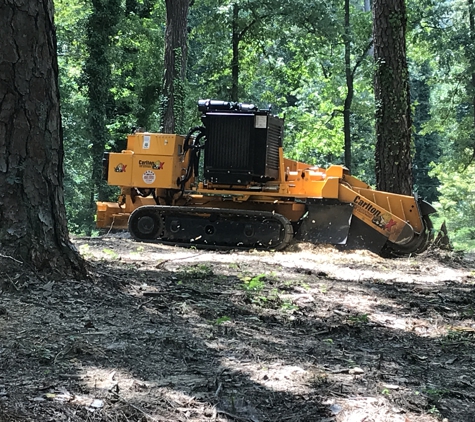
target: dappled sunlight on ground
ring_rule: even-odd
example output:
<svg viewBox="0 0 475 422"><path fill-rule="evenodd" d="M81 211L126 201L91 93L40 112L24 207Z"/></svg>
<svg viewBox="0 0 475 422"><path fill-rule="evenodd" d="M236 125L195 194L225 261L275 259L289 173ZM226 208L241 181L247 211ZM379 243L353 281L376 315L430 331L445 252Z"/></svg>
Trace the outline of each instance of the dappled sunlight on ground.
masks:
<svg viewBox="0 0 475 422"><path fill-rule="evenodd" d="M434 252L406 259L385 259L368 252L341 252L334 248L295 243L285 252L206 251L137 243L123 237L75 240L76 245L92 266L92 278L83 282L42 280L20 268L11 267L3 279L0 314L0 420L19 420L162 421L343 422L435 422L445 418L450 422L472 422L475 395L473 363L475 338L473 276L472 263ZM32 415L44 415L43 419L27 419Z"/></svg>

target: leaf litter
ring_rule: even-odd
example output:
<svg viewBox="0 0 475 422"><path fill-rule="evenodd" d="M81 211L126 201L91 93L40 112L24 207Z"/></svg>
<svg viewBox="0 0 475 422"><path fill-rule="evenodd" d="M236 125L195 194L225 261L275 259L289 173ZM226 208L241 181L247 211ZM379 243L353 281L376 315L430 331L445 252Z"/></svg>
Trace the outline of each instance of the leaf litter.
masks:
<svg viewBox="0 0 475 422"><path fill-rule="evenodd" d="M298 243L281 252L196 250L135 242L125 236L112 234L99 238L77 238L72 240L91 266L91 279L81 281L42 277L30 273L13 260L0 259L0 421L131 421L372 422L471 422L475 413L474 359L475 327L474 262L467 257L432 249L421 256L387 260L366 251L342 251L329 247Z"/></svg>

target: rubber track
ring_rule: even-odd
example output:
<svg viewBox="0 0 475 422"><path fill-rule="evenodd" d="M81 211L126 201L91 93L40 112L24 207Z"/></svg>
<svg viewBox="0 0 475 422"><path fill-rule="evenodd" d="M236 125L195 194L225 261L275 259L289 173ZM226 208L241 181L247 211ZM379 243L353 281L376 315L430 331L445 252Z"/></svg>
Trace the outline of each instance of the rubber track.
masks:
<svg viewBox="0 0 475 422"><path fill-rule="evenodd" d="M220 249L249 249L282 250L289 244L293 237L293 228L289 220L280 214L264 211L213 208L152 205L139 207L129 216L129 231L133 238L139 241L187 246L195 246L199 248ZM145 233L140 230L141 225L147 229ZM143 224L144 220L147 224Z"/></svg>

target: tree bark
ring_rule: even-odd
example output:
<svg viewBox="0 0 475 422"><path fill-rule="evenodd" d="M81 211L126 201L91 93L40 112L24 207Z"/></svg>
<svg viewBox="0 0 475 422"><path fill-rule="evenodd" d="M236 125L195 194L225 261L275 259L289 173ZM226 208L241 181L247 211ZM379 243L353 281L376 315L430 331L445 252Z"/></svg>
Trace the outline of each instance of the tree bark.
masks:
<svg viewBox="0 0 475 422"><path fill-rule="evenodd" d="M166 6L167 20L165 38L165 57L164 64L165 70L163 92L164 101L163 122L163 133L176 133L177 129L183 131L184 109L184 85L186 70L187 48L187 21L189 5L189 0L165 0Z"/></svg>
<svg viewBox="0 0 475 422"><path fill-rule="evenodd" d="M470 38L472 45L475 41L475 19L474 0L467 0L467 4L468 8L469 18ZM472 72L471 77L471 81L472 101L472 105L473 127L475 133L475 72ZM470 61L471 69L475 69L475 63L473 58L473 54L468 54ZM473 145L473 152L472 157L475 158L475 145Z"/></svg>
<svg viewBox="0 0 475 422"><path fill-rule="evenodd" d="M233 6L232 31L232 61L231 63L232 77L231 100L234 102L238 102L239 98L239 46L240 40L239 21L238 23L239 15L239 6L236 2Z"/></svg>
<svg viewBox="0 0 475 422"><path fill-rule="evenodd" d="M51 271L74 276L84 276L86 272L84 263L69 240L63 194L63 147L59 101L58 74L52 0L0 0L0 224L0 245L2 252L1 261L7 255L38 270Z"/></svg>
<svg viewBox="0 0 475 422"><path fill-rule="evenodd" d="M406 43L405 38L407 14L404 0L375 0L373 4L373 23L374 51L376 66L374 83L376 107L376 177L378 189L403 194L412 194L411 128L412 122L410 107L409 80L406 56Z"/></svg>
<svg viewBox="0 0 475 422"><path fill-rule="evenodd" d="M354 86L353 73L351 69L351 38L350 15L350 0L345 0L344 9L344 33L345 65L345 73L347 89L347 94L345 98L343 116L344 114L344 162L346 167L351 170L351 162L352 158L351 149L351 109L354 93Z"/></svg>

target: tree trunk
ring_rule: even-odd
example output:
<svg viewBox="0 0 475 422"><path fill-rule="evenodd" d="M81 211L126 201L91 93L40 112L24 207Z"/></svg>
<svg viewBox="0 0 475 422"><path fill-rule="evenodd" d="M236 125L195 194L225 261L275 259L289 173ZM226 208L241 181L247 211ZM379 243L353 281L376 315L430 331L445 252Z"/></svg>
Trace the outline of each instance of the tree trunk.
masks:
<svg viewBox="0 0 475 422"><path fill-rule="evenodd" d="M364 0L363 5L364 11L369 12L371 9L371 1L369 0Z"/></svg>
<svg viewBox="0 0 475 422"><path fill-rule="evenodd" d="M69 240L63 194L63 147L59 104L58 71L53 20L53 0L0 0L0 219L0 245L2 252L0 260L8 259L5 254L38 270L52 271L77 276L86 275L84 263Z"/></svg>
<svg viewBox="0 0 475 422"><path fill-rule="evenodd" d="M231 100L238 103L239 97L238 89L239 87L239 51L240 35L238 19L239 17L239 6L236 2L233 6L232 33L232 60L231 64L232 74L232 79Z"/></svg>
<svg viewBox="0 0 475 422"><path fill-rule="evenodd" d="M475 41L475 19L474 0L467 0L468 11L469 13L469 18L470 38L472 45ZM475 72L472 71L471 78L472 103L473 127L475 133ZM475 69L475 63L473 58L473 54L468 54L470 61L471 69ZM475 159L475 143L473 146L473 156Z"/></svg>
<svg viewBox="0 0 475 422"><path fill-rule="evenodd" d="M370 12L371 10L371 0L364 0L364 2L363 7L365 12ZM368 50L367 54L374 57L374 48L372 42Z"/></svg>
<svg viewBox="0 0 475 422"><path fill-rule="evenodd" d="M185 99L184 85L186 70L187 48L187 21L189 5L189 0L165 0L166 6L167 19L165 39L165 57L164 64L165 70L163 92L164 101L163 122L163 133L175 133L183 130Z"/></svg>
<svg viewBox="0 0 475 422"><path fill-rule="evenodd" d="M351 39L350 16L350 0L345 0L344 11L344 36L345 62L345 71L347 90L347 94L345 98L343 115L344 119L344 162L346 167L351 170L351 162L352 158L351 151L351 107L354 94L354 90L353 73L351 69Z"/></svg>
<svg viewBox="0 0 475 422"><path fill-rule="evenodd" d="M411 79L411 88L413 99L417 104L414 108L414 143L413 170L414 188L419 195L431 203L438 201L439 194L437 189L439 184L437 178L429 176L430 168L429 163L438 161L440 157L440 148L435 134L431 133L422 134L421 130L424 126L431 118L431 108L430 104L431 96L431 87L428 82L431 76L431 66L427 60L417 70L417 77Z"/></svg>
<svg viewBox="0 0 475 422"><path fill-rule="evenodd" d="M375 74L376 130L377 141L375 150L377 189L409 195L412 191L411 131L412 122L410 110L410 100L405 37L407 15L404 0L375 0L373 6L373 22L374 51L376 66Z"/></svg>

